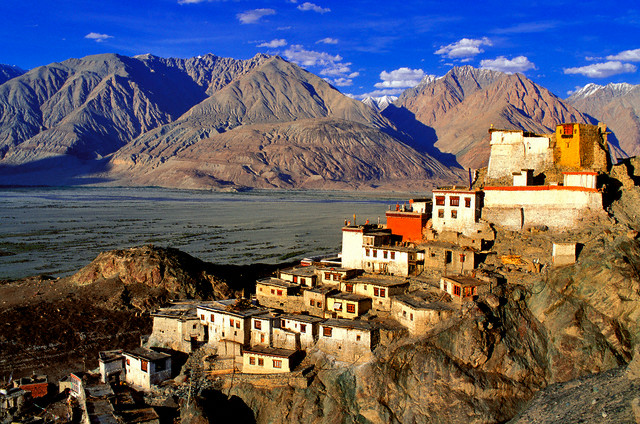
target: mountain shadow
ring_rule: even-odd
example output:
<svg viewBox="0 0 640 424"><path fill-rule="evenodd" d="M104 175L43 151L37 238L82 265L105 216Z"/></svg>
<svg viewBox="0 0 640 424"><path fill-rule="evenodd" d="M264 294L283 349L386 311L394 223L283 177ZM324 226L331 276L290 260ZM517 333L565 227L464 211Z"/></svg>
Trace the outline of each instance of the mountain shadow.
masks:
<svg viewBox="0 0 640 424"><path fill-rule="evenodd" d="M436 159L443 164L451 168L462 168L454 154L442 152L434 146L438 139L434 128L428 126L417 120L414 113L404 107L398 107L392 104L382 111L382 115L394 124L398 128L403 129L391 135L417 150L428 154Z"/></svg>
<svg viewBox="0 0 640 424"><path fill-rule="evenodd" d="M0 164L0 187L59 186L74 186L107 183L113 180L93 175L108 171L108 159L86 161L67 155L45 158L23 164Z"/></svg>

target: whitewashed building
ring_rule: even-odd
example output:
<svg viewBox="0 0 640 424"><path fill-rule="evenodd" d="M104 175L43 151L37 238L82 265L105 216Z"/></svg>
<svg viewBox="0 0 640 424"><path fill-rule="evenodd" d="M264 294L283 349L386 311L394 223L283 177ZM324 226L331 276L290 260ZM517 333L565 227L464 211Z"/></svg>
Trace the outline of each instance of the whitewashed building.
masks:
<svg viewBox="0 0 640 424"><path fill-rule="evenodd" d="M301 349L306 350L312 347L315 343L318 337L319 325L325 319L318 317L306 315L294 314L296 315L283 315L279 317L280 323L280 328L288 330L299 334L299 344Z"/></svg>
<svg viewBox="0 0 640 424"><path fill-rule="evenodd" d="M259 346L254 346L244 350L242 372L250 374L263 374L286 373L291 372L299 362L299 354L296 350L272 348Z"/></svg>
<svg viewBox="0 0 640 424"><path fill-rule="evenodd" d="M391 314L394 319L407 328L412 335L423 335L439 323L451 317L456 312L448 303L442 302L428 302L422 299L406 295L400 295L391 299Z"/></svg>
<svg viewBox="0 0 640 424"><path fill-rule="evenodd" d="M467 235L471 235L477 232L477 224L481 216L482 204L482 192L475 190L469 190L457 187L453 187L449 189L439 189L433 190L432 221L433 229L438 232L451 231L461 233Z"/></svg>
<svg viewBox="0 0 640 424"><path fill-rule="evenodd" d="M128 384L141 387L145 389L150 389L151 385L156 385L170 378L171 378L171 356L165 353L160 352L140 347L135 349L122 351L125 359L126 381Z"/></svg>
<svg viewBox="0 0 640 424"><path fill-rule="evenodd" d="M99 352L99 368L102 383L117 383L125 380L125 359L122 350L111 350L109 351L103 351Z"/></svg>
<svg viewBox="0 0 640 424"><path fill-rule="evenodd" d="M353 362L362 362L370 359L372 352L377 346L379 342L379 328L374 324L367 321L357 321L345 319L330 319L320 324L319 335L317 346L320 350L335 357L338 361Z"/></svg>
<svg viewBox="0 0 640 424"><path fill-rule="evenodd" d="M514 172L518 172L524 168L529 168L539 172L553 165L554 161L553 145L551 139L552 135L541 135L520 131L522 130L506 130L490 129L491 141L490 139L491 152L487 172L487 177L493 179L509 176Z"/></svg>
<svg viewBox="0 0 640 424"><path fill-rule="evenodd" d="M302 266L298 267L295 267L282 270L279 271L279 278L282 280L287 281L294 284L298 284L303 287L314 287L317 285L318 277L315 266Z"/></svg>
<svg viewBox="0 0 640 424"><path fill-rule="evenodd" d="M403 294L410 285L407 279L402 277L394 277L366 274L350 280L342 281L340 285L340 290L347 293L353 293L364 296L372 299L372 308L379 311L391 311L391 300L392 296Z"/></svg>

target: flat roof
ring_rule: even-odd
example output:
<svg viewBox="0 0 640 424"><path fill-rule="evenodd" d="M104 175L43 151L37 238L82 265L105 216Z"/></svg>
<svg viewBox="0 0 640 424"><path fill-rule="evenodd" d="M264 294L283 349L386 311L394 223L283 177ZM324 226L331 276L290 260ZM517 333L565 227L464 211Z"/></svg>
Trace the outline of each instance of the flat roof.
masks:
<svg viewBox="0 0 640 424"><path fill-rule="evenodd" d="M152 362L157 360L169 358L171 357L171 355L164 353L141 347L137 347L137 348L129 350L124 350L123 354L135 357L140 359L144 359Z"/></svg>
<svg viewBox="0 0 640 424"><path fill-rule="evenodd" d="M295 350L272 348L261 346L255 346L248 348L244 348L244 353L253 353L268 356L275 356L279 357L288 358L294 355L297 351Z"/></svg>
<svg viewBox="0 0 640 424"><path fill-rule="evenodd" d="M357 271L357 269L355 268L338 267L328 266L324 266L323 267L319 267L315 268L319 271L324 272L334 271L335 272L342 272Z"/></svg>
<svg viewBox="0 0 640 424"><path fill-rule="evenodd" d="M327 286L319 286L305 290L314 293L323 294L323 295L332 293L333 292L340 292L335 287Z"/></svg>
<svg viewBox="0 0 640 424"><path fill-rule="evenodd" d="M357 283L376 285L387 287L399 286L408 285L409 283L408 279L405 277L377 276L378 275L364 274L366 275L361 275L352 279L343 281L344 284Z"/></svg>
<svg viewBox="0 0 640 424"><path fill-rule="evenodd" d="M324 322L320 325L331 327L346 328L358 329L363 330L370 331L377 328L375 324L368 321L357 320L343 319L329 319Z"/></svg>
<svg viewBox="0 0 640 424"><path fill-rule="evenodd" d="M299 284L286 281L279 278L271 277L263 279L257 281L256 283L259 284L271 286L274 286L282 288L293 288L300 287L300 285Z"/></svg>
<svg viewBox="0 0 640 424"><path fill-rule="evenodd" d="M452 243L441 241L428 241L426 242L422 242L418 244L420 247L427 248L433 247L436 248L441 248L453 250L458 251L476 251L476 249L469 247L465 247Z"/></svg>
<svg viewBox="0 0 640 424"><path fill-rule="evenodd" d="M286 319L298 321L308 323L315 323L319 322L324 321L324 318L322 318L314 316L299 314L284 314L279 317L281 319Z"/></svg>
<svg viewBox="0 0 640 424"><path fill-rule="evenodd" d="M288 268L281 270L280 269L280 273L288 274L297 276L301 276L305 277L310 276L314 276L315 274L315 266L311 265L312 266L305 266Z"/></svg>
<svg viewBox="0 0 640 424"><path fill-rule="evenodd" d="M477 286L484 285L489 284L482 280L478 279L474 277L457 275L455 276L448 276L450 275L441 277L443 279L447 279L457 283L463 286Z"/></svg>
<svg viewBox="0 0 640 424"><path fill-rule="evenodd" d="M412 247L400 246L383 245L377 246L370 246L364 245L363 248L368 248L380 250L385 250L403 252L411 252L416 253L422 250L422 249Z"/></svg>
<svg viewBox="0 0 640 424"><path fill-rule="evenodd" d="M406 295L393 296L392 300L397 301L406 305L414 309L429 310L434 310L443 311L448 310L452 311L455 309L446 303L442 302L428 302L422 299Z"/></svg>
<svg viewBox="0 0 640 424"><path fill-rule="evenodd" d="M99 360L105 362L110 362L121 359L123 356L123 351L121 350L112 350L108 351L100 351L99 354Z"/></svg>
<svg viewBox="0 0 640 424"><path fill-rule="evenodd" d="M244 309L233 309L234 304L239 299L227 299L208 304L202 304L198 306L198 308L214 312L224 313L225 314L244 318L265 313L268 310L263 308L252 307Z"/></svg>
<svg viewBox="0 0 640 424"><path fill-rule="evenodd" d="M340 293L328 295L327 297L330 298L345 300L358 302L364 300L371 300L371 298L367 296L355 294L353 293L346 293L340 292Z"/></svg>

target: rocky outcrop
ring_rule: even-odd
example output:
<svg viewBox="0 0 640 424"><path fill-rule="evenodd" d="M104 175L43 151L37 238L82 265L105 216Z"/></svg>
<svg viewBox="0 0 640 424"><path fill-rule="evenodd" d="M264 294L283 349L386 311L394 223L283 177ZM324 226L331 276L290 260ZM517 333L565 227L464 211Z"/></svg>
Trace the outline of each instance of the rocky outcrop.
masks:
<svg viewBox="0 0 640 424"><path fill-rule="evenodd" d="M69 278L71 282L80 285L95 284L102 280L118 279L128 288L143 286L148 289L160 289L169 295L181 298L204 299L222 299L227 298L234 293L226 283L210 273L208 266L204 262L176 249L162 248L149 245L125 250L117 250L100 253L96 259Z"/></svg>

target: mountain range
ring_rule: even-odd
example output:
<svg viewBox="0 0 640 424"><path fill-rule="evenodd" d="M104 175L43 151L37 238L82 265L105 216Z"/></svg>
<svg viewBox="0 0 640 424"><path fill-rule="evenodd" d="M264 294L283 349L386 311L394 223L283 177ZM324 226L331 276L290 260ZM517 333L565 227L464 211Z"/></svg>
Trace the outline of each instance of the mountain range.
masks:
<svg viewBox="0 0 640 424"><path fill-rule="evenodd" d="M519 74L511 75L464 66L454 68L443 77L427 76L417 87L405 91L399 98L368 98L363 103L344 95L326 81L277 56L258 55L248 60L222 58L209 54L188 59L162 58L148 54L133 57L103 54L42 66L12 77L0 85L0 185L44 185L93 184L146 185L188 188L236 189L245 187L331 189L412 189L462 181L462 167L478 168L486 165L489 152L488 133L489 126L546 133L562 122L595 122L604 110L617 111L616 106L588 106L593 95L573 96L566 102ZM640 141L625 138L624 150L634 152ZM625 134L628 123L617 127L610 125L616 134ZM610 95L606 103L621 102L620 96Z"/></svg>

